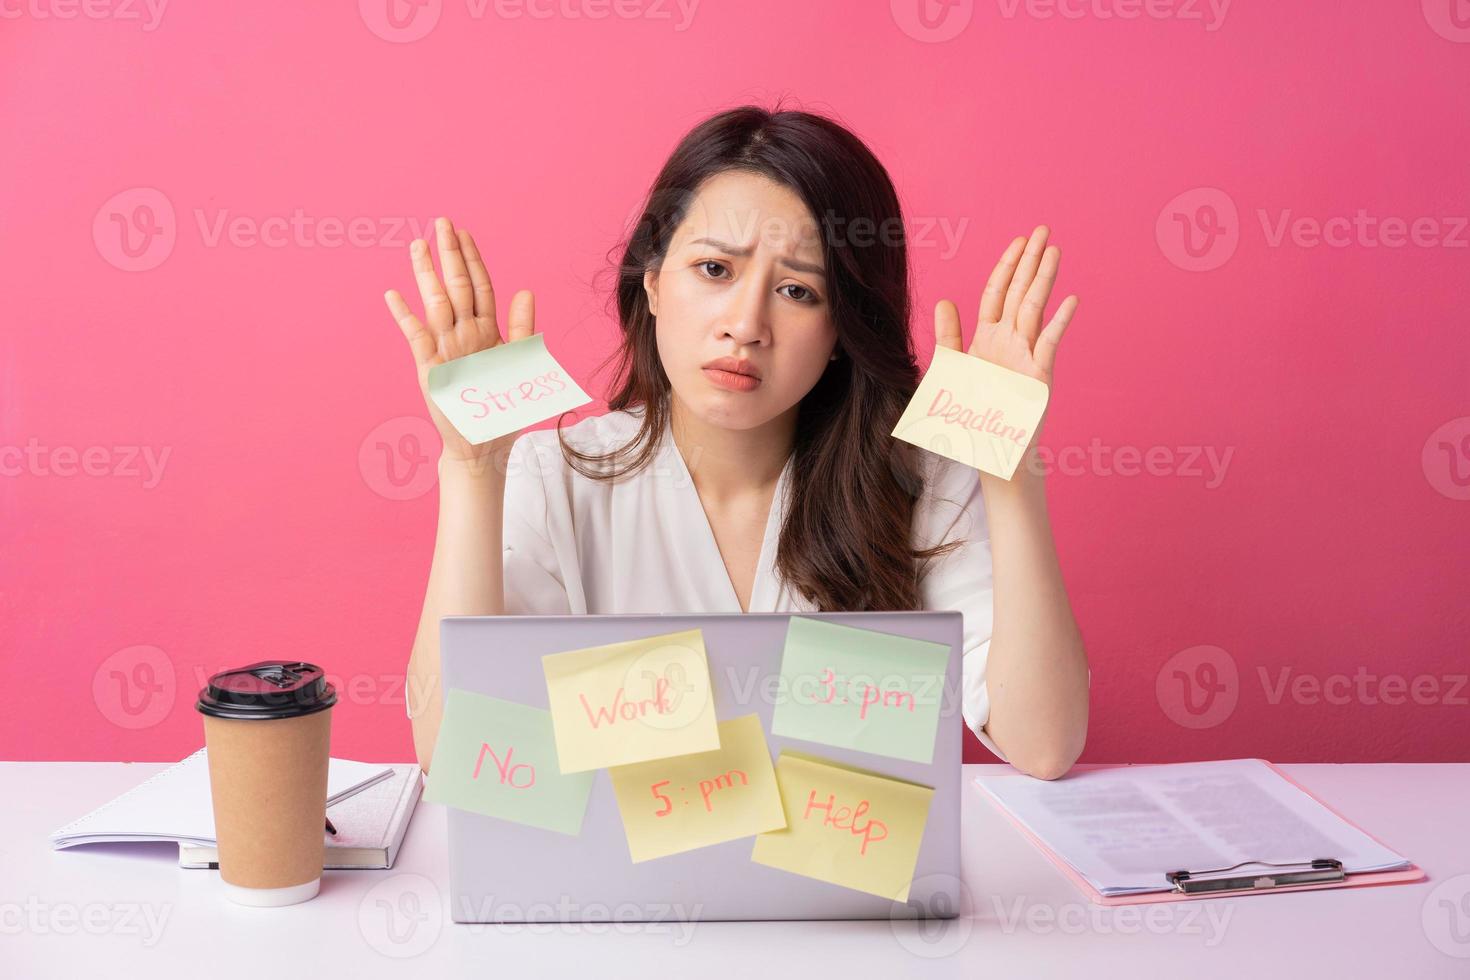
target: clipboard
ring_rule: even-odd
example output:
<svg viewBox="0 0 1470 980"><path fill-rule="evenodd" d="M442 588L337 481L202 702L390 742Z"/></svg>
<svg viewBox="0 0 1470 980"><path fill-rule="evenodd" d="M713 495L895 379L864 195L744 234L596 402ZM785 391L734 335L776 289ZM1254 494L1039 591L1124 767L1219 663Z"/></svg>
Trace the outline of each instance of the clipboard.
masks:
<svg viewBox="0 0 1470 980"><path fill-rule="evenodd" d="M1071 866L1052 848L1026 827L996 800L975 786L1007 820L1095 905L1110 907L1226 897L1405 883L1424 880L1426 871L1411 862L1407 868L1393 871L1346 873L1337 859L1325 857L1304 858L1299 864L1283 865L1252 864L1251 867L1276 867L1278 871L1234 874L1241 867L1198 870L1160 870L1161 877L1173 887L1163 891L1111 896L1105 896ZM1386 843L1362 828L1268 760L1255 760L1262 762L1277 775L1345 822L1385 847ZM1127 768L1123 766L1102 766L1098 769ZM1269 885L1261 879L1273 879Z"/></svg>

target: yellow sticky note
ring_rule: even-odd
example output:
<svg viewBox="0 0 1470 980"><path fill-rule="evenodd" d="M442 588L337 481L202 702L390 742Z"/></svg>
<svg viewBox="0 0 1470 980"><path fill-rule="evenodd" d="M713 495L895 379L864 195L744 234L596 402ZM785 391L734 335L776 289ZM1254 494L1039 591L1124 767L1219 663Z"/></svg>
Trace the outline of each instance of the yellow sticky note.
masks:
<svg viewBox="0 0 1470 980"><path fill-rule="evenodd" d="M937 347L930 367L891 435L985 472L1011 479L1044 414L1049 395L1048 386L1036 379L999 366L981 358L943 347Z"/></svg>
<svg viewBox="0 0 1470 980"><path fill-rule="evenodd" d="M636 863L753 835L785 826L786 818L759 716L753 714L718 723L720 747L716 750L612 768L609 773L622 818L632 861Z"/></svg>
<svg viewBox="0 0 1470 980"><path fill-rule="evenodd" d="M787 828L758 835L751 858L755 862L901 902L907 899L934 789L786 749L781 754L775 768L787 820Z"/></svg>
<svg viewBox="0 0 1470 980"><path fill-rule="evenodd" d="M708 663L701 630L695 629L549 655L542 657L560 769L564 774L718 749L720 744L709 677Z"/></svg>

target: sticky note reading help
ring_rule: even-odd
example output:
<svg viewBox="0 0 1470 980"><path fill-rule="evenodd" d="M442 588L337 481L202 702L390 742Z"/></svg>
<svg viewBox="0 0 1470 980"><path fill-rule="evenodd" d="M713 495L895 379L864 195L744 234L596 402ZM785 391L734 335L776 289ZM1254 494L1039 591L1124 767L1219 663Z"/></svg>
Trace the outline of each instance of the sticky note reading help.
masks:
<svg viewBox="0 0 1470 980"><path fill-rule="evenodd" d="M549 655L542 657L559 761L563 772L578 772L718 749L720 745L702 631L696 629Z"/></svg>
<svg viewBox="0 0 1470 980"><path fill-rule="evenodd" d="M593 773L562 774L558 765L550 714L542 709L458 689L450 689L423 794L425 800L574 836L579 834L593 781Z"/></svg>
<svg viewBox="0 0 1470 980"><path fill-rule="evenodd" d="M534 424L592 400L548 353L543 334L536 334L440 364L429 370L428 387L431 400L470 444L480 444Z"/></svg>
<svg viewBox="0 0 1470 980"><path fill-rule="evenodd" d="M934 789L788 750L782 752L775 767L787 820L787 828L758 835L751 857L754 862L902 902L907 900Z"/></svg>
<svg viewBox="0 0 1470 980"><path fill-rule="evenodd" d="M796 616L790 617L782 659L779 691L782 695L774 709L771 733L927 764L932 760L939 720L949 647L944 644Z"/></svg>
<svg viewBox="0 0 1470 980"><path fill-rule="evenodd" d="M785 814L759 716L752 714L719 723L719 750L611 768L609 773L622 818L632 861L636 863L745 837L785 826Z"/></svg>
<svg viewBox="0 0 1470 980"><path fill-rule="evenodd" d="M985 472L1011 479L1044 414L1049 395L1049 387L1040 381L948 347L937 347L930 367L891 435Z"/></svg>

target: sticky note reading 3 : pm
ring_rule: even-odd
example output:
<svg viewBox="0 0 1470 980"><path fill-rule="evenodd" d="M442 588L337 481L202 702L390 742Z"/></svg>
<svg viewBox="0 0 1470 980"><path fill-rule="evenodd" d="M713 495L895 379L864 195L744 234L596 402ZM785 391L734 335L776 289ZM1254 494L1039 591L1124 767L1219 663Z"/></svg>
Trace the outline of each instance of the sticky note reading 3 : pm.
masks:
<svg viewBox="0 0 1470 980"><path fill-rule="evenodd" d="M927 764L932 761L950 648L945 644L797 616L790 617L781 665L780 697L774 709L771 733Z"/></svg>
<svg viewBox="0 0 1470 980"><path fill-rule="evenodd" d="M942 346L935 349L933 361L891 435L987 473L1011 479L1044 414L1050 391L1043 382L968 354Z"/></svg>
<svg viewBox="0 0 1470 980"><path fill-rule="evenodd" d="M751 861L901 902L907 900L934 789L788 750L783 751L775 767L787 821L787 828L757 835Z"/></svg>
<svg viewBox="0 0 1470 980"><path fill-rule="evenodd" d="M550 715L543 709L458 689L450 688L423 795L424 800L575 836L579 835L593 780L593 773L562 774L558 765Z"/></svg>
<svg viewBox="0 0 1470 980"><path fill-rule="evenodd" d="M702 631L696 629L548 655L542 658L561 771L571 773L718 749L720 745Z"/></svg>
<svg viewBox="0 0 1470 980"><path fill-rule="evenodd" d="M750 714L719 723L720 749L613 768L608 771L622 817L632 862L636 863L746 837L785 826L785 816L769 752L758 715Z"/></svg>
<svg viewBox="0 0 1470 980"><path fill-rule="evenodd" d="M477 445L534 424L591 401L589 397L547 351L543 334L538 333L434 366L429 372L428 387L432 401L467 441Z"/></svg>

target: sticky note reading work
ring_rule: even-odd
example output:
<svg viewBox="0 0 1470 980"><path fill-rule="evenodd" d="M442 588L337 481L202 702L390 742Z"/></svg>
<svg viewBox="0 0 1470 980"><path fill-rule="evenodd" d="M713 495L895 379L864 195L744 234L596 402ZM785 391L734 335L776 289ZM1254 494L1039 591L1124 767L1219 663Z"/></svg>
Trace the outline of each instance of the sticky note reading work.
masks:
<svg viewBox="0 0 1470 980"><path fill-rule="evenodd" d="M790 617L781 665L780 688L782 695L774 709L771 733L927 764L932 761L950 647L944 644L796 616Z"/></svg>
<svg viewBox="0 0 1470 980"><path fill-rule="evenodd" d="M901 902L907 900L934 789L788 750L782 752L775 767L787 821L787 828L758 835L750 859L755 862Z"/></svg>
<svg viewBox="0 0 1470 980"><path fill-rule="evenodd" d="M558 763L550 714L542 709L458 689L450 689L423 794L425 800L574 836L579 834L593 781L593 773L562 774Z"/></svg>
<svg viewBox="0 0 1470 980"><path fill-rule="evenodd" d="M1043 382L965 353L941 346L935 349L933 361L891 435L987 473L1011 479L1044 414L1050 391Z"/></svg>
<svg viewBox="0 0 1470 980"><path fill-rule="evenodd" d="M572 773L718 749L720 744L702 632L696 629L549 655L542 657L559 761L563 772Z"/></svg>
<svg viewBox="0 0 1470 980"><path fill-rule="evenodd" d="M540 332L524 338L506 343L434 366L429 372L428 389L433 402L466 440L477 445L526 427L592 401L550 354Z"/></svg>
<svg viewBox="0 0 1470 980"><path fill-rule="evenodd" d="M719 750L612 768L609 773L622 817L632 862L636 863L753 835L785 826L785 814L759 716L752 714L719 723Z"/></svg>

